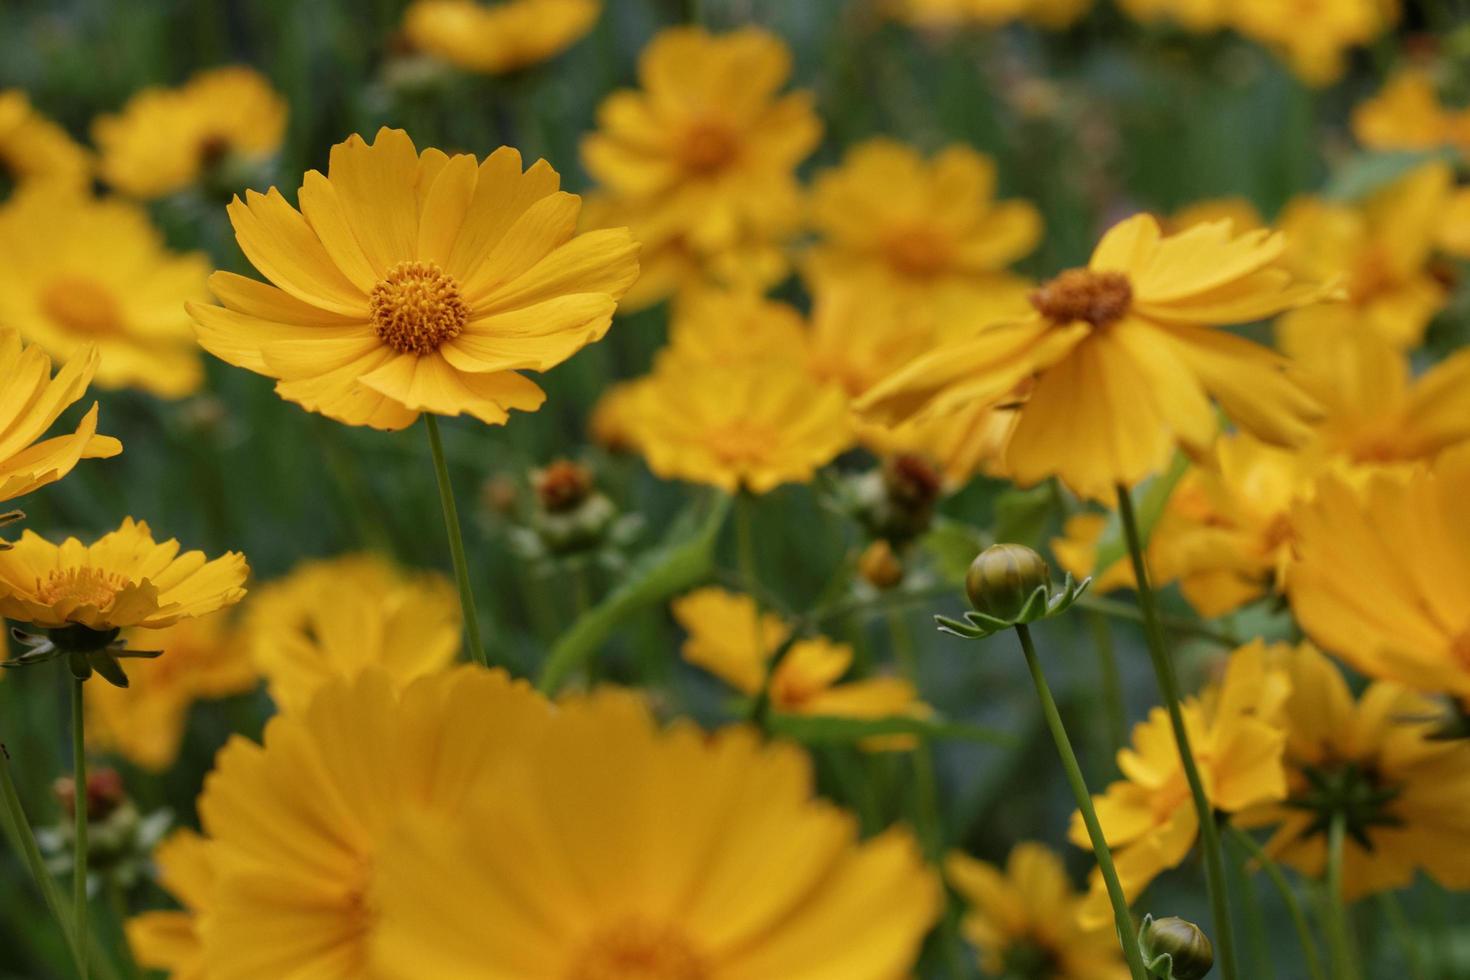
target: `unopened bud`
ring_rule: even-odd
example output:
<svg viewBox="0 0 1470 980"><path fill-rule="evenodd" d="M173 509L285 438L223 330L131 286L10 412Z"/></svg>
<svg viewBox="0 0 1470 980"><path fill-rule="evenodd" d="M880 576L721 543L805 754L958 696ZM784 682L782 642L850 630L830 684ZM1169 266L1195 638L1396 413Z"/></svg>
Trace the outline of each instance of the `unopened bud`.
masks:
<svg viewBox="0 0 1470 980"><path fill-rule="evenodd" d="M902 563L887 540L879 539L872 542L861 554L857 564L858 572L865 581L879 590L887 590L899 584L903 580L904 570Z"/></svg>
<svg viewBox="0 0 1470 980"><path fill-rule="evenodd" d="M1018 544L996 544L985 549L971 563L965 579L966 593L972 605L977 611L1000 620L1010 621L1019 617L1029 598L1040 588L1048 587L1051 582L1051 572L1045 560L1034 550Z"/></svg>
<svg viewBox="0 0 1470 980"><path fill-rule="evenodd" d="M1146 919L1140 937L1146 958L1151 966L1167 954L1172 964L1172 971L1169 975L1175 980L1199 980L1208 974L1214 963L1212 943L1198 926L1184 919L1170 916L1158 919Z"/></svg>
<svg viewBox="0 0 1470 980"><path fill-rule="evenodd" d="M568 460L557 460L533 474L532 480L539 504L544 511L551 514L565 513L577 509L590 495L594 489L591 471L584 465Z"/></svg>
<svg viewBox="0 0 1470 980"><path fill-rule="evenodd" d="M91 771L87 774L85 803L88 822L98 822L105 820L126 801L126 792L121 776L115 769L105 768ZM76 813L76 787L73 777L59 777L53 784L53 792L69 817Z"/></svg>

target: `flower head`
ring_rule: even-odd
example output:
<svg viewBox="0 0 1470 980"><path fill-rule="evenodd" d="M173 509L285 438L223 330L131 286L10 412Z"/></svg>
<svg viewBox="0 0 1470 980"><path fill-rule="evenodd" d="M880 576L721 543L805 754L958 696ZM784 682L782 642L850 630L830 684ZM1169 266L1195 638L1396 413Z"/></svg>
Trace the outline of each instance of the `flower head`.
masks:
<svg viewBox="0 0 1470 980"><path fill-rule="evenodd" d="M1441 102L1433 78L1422 70L1408 69L1398 72L1388 79L1377 94L1361 103L1354 109L1351 120L1353 134L1363 146L1380 150L1426 150L1451 145L1470 151L1470 111L1450 109Z"/></svg>
<svg viewBox="0 0 1470 980"><path fill-rule="evenodd" d="M403 29L410 45L464 69L491 74L502 74L530 66L556 56L584 36L592 28L601 11L601 0L507 0L489 6L470 0L415 0L404 15Z"/></svg>
<svg viewBox="0 0 1470 980"><path fill-rule="evenodd" d="M17 187L31 183L55 183L71 188L83 188L91 177L92 161L88 152L74 141L64 129L35 110L24 92L12 89L0 91L0 176Z"/></svg>
<svg viewBox="0 0 1470 980"><path fill-rule="evenodd" d="M637 276L636 246L625 229L575 234L580 199L558 190L559 176L542 161L523 173L518 152L503 147L481 162L468 155L448 156L435 149L418 152L406 132L384 128L372 145L355 136L333 148L327 175L308 171L295 210L275 188L265 195L251 192L228 208L237 238L247 257L274 285L219 271L209 281L222 306L190 304L202 346L225 361L276 379L280 396L346 424L398 430L412 424L421 412L449 415L468 413L491 425L505 423L510 409L535 410L544 401L543 391L518 371L549 369L606 333L619 297Z"/></svg>
<svg viewBox="0 0 1470 980"><path fill-rule="evenodd" d="M805 325L799 312L788 304L766 298L758 293L741 290L702 289L689 292L676 303L669 325L669 348L681 359L733 366L759 362L799 362L807 342Z"/></svg>
<svg viewBox="0 0 1470 980"><path fill-rule="evenodd" d="M1367 44L1391 28L1396 18L1397 5L1379 0L1333 0L1324 4L1318 0L1235 0L1227 6L1231 25L1245 35L1276 50L1298 76L1309 85L1324 86L1336 81L1345 71L1349 49Z"/></svg>
<svg viewBox="0 0 1470 980"><path fill-rule="evenodd" d="M157 846L153 854L159 884L181 904L182 910L146 912L127 920L126 935L132 954L140 966L166 971L175 980L205 980L210 975L206 969L196 915L208 904L216 875L210 847L200 835L191 830L183 829L174 832Z"/></svg>

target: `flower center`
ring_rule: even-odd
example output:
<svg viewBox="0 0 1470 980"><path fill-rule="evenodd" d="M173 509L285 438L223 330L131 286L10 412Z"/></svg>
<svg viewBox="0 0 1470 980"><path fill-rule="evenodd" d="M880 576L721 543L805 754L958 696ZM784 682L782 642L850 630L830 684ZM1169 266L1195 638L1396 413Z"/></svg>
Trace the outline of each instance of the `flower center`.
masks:
<svg viewBox="0 0 1470 980"><path fill-rule="evenodd" d="M734 162L739 153L739 143L735 133L727 126L716 122L704 121L692 125L685 134L680 149L680 155L685 169L692 174L709 175L724 169Z"/></svg>
<svg viewBox="0 0 1470 980"><path fill-rule="evenodd" d="M89 606L101 609L109 605L118 593L129 584L120 574L93 568L83 567L53 570L45 581L38 584L37 596L41 603L54 607L68 605L74 608Z"/></svg>
<svg viewBox="0 0 1470 980"><path fill-rule="evenodd" d="M765 427L745 421L734 421L709 433L708 445L712 453L728 465L764 459L774 441L774 434Z"/></svg>
<svg viewBox="0 0 1470 980"><path fill-rule="evenodd" d="M444 343L458 336L469 318L469 309L463 300L457 283L431 262L403 262L393 267L385 279L376 284L370 296L371 319L377 335L390 347L400 353L425 354L434 352Z"/></svg>
<svg viewBox="0 0 1470 980"><path fill-rule="evenodd" d="M678 931L665 926L657 926L635 917L599 933L577 953L565 980L707 980L712 974L704 961Z"/></svg>
<svg viewBox="0 0 1470 980"><path fill-rule="evenodd" d="M933 229L925 227L915 227L902 230L887 236L882 247L890 265L902 275L918 278L928 278L942 273L951 265L953 252L950 240Z"/></svg>
<svg viewBox="0 0 1470 980"><path fill-rule="evenodd" d="M63 278L55 281L45 288L41 296L41 308L49 318L71 332L95 335L116 333L121 329L122 317L116 301L110 292L94 282L84 278Z"/></svg>
<svg viewBox="0 0 1470 980"><path fill-rule="evenodd" d="M1079 268L1064 271L1032 293L1029 298L1034 308L1049 320L1059 324L1082 321L1099 328L1115 322L1128 312L1132 298L1131 284L1125 274L1113 272L1100 272Z"/></svg>

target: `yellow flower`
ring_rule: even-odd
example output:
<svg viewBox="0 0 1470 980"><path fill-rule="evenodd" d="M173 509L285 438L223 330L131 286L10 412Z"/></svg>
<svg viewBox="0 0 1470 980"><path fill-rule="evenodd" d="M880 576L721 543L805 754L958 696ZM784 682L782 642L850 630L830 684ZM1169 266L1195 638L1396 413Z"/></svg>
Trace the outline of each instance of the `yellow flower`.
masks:
<svg viewBox="0 0 1470 980"><path fill-rule="evenodd" d="M701 289L683 296L674 308L669 325L669 349L680 359L732 366L754 363L798 362L807 343L805 324L800 313L788 304L768 299L755 292L712 289Z"/></svg>
<svg viewBox="0 0 1470 980"><path fill-rule="evenodd" d="M1314 333L1333 335L1353 323L1366 323L1394 345L1407 349L1418 345L1430 320L1446 303L1447 291L1427 266L1441 228L1452 180L1451 168L1442 161L1423 165L1379 191L1359 206L1306 197L1290 202L1278 222L1290 245L1283 262L1297 275L1314 279L1345 278L1346 301L1289 311L1277 324L1283 347L1304 343L1300 335Z"/></svg>
<svg viewBox="0 0 1470 980"><path fill-rule="evenodd" d="M1100 595L1121 588L1134 588L1136 580L1130 562L1126 555L1111 562L1105 570L1096 568L1099 546L1110 522L1107 514L1084 512L1069 516L1064 523L1062 536L1051 538L1049 545L1058 565L1078 580L1093 577L1092 590ZM1159 573L1156 548L1159 533L1157 528L1149 544L1149 569L1151 577L1159 579L1155 584L1165 584Z"/></svg>
<svg viewBox="0 0 1470 980"><path fill-rule="evenodd" d="M601 0L508 0L488 6L469 0L416 0L404 14L403 28L409 42L417 48L467 70L492 74L503 74L545 61L561 53L590 31L601 11Z"/></svg>
<svg viewBox="0 0 1470 980"><path fill-rule="evenodd" d="M1233 651L1220 682L1207 688L1198 698L1187 698L1182 706L1190 743L1213 808L1230 813L1286 797L1287 787L1282 757L1286 739L1278 717L1290 691L1287 673L1271 662L1268 648L1259 640ZM1093 798L1104 835L1114 853L1119 879L1131 903L1159 873L1177 866L1190 851L1198 833L1198 820L1167 711L1157 706L1133 729L1133 747L1119 751L1117 762L1124 777ZM1094 871L1082 913L1083 924L1100 926L1110 921L1112 912L1100 873ZM1074 815L1069 836L1079 847L1091 846L1079 813Z"/></svg>
<svg viewBox="0 0 1470 980"><path fill-rule="evenodd" d="M744 725L709 734L685 722L661 730L638 699L620 691L565 703L540 738L526 741L502 780L485 781L460 812L407 823L382 852L369 906L379 911L373 946L382 975L470 978L748 978L886 980L911 975L923 938L940 912L940 888L908 832L896 829L859 843L855 819L814 796L811 765L800 749L766 742Z"/></svg>
<svg viewBox="0 0 1470 980"><path fill-rule="evenodd" d="M35 110L24 92L11 89L0 91L0 173L11 185L20 186L33 182L57 183L72 188L83 188L91 178L92 158L64 129Z"/></svg>
<svg viewBox="0 0 1470 980"><path fill-rule="evenodd" d="M36 441L52 426L63 411L82 397L96 370L98 358L95 350L81 351L52 377L50 359L37 346L23 347L18 334L0 330L0 378L4 378L4 389L0 399L0 504L24 495L66 476L81 459L111 458L122 452L122 445L116 438L96 434L98 407L94 402L73 433Z"/></svg>
<svg viewBox="0 0 1470 980"><path fill-rule="evenodd" d="M1119 0L1119 6L1134 19L1142 22L1169 21L1196 33L1210 32L1219 29L1227 23L1231 0Z"/></svg>
<svg viewBox="0 0 1470 980"><path fill-rule="evenodd" d="M301 563L286 577L258 588L251 602L248 625L250 651L277 704L285 711L301 710L321 686L336 677L351 678L370 668L381 670L400 689L423 675L439 672L452 664L461 647L461 624L457 594L451 582L435 572L406 574L377 556L365 554Z"/></svg>
<svg viewBox="0 0 1470 980"><path fill-rule="evenodd" d="M128 919L125 927L128 944L138 965L167 972L171 980L206 980L210 975L206 968L196 914L207 905L216 875L209 844L195 832L183 828L174 832L154 849L153 858L160 884L183 906L182 910L146 912Z"/></svg>
<svg viewBox="0 0 1470 980"><path fill-rule="evenodd" d="M971 24L996 27L1014 20L1025 20L1050 29L1064 29L1080 19L1091 9L1092 0L893 0L885 5L890 17L926 29L956 28Z"/></svg>
<svg viewBox="0 0 1470 980"><path fill-rule="evenodd" d="M1451 111L1440 100L1433 80L1426 72L1407 68L1393 75L1376 95L1358 105L1352 113L1352 131L1358 141L1366 147L1382 150L1426 150L1451 144L1470 151L1470 110Z"/></svg>
<svg viewBox="0 0 1470 980"><path fill-rule="evenodd" d="M1426 692L1446 692L1470 705L1470 550L1465 543L1470 530L1470 445L1443 453L1431 467L1408 474L1378 473L1358 489L1339 477L1324 478L1312 500L1299 505L1293 515L1297 557L1288 571L1288 588L1293 611L1304 630L1317 644L1369 676L1393 680Z"/></svg>
<svg viewBox="0 0 1470 980"><path fill-rule="evenodd" d="M1344 892L1349 901L1378 892L1409 887L1419 869L1449 890L1470 888L1470 742L1434 739L1434 725L1419 720L1435 714L1437 705L1392 683L1372 683L1356 702L1337 667L1308 644L1280 655L1293 680L1285 712L1289 790L1286 800L1238 814L1235 821L1246 826L1275 826L1266 850L1275 857L1316 878L1324 874L1327 856L1326 831L1333 807L1322 798L1335 792L1355 798L1353 807L1342 809L1347 819L1344 853Z"/></svg>
<svg viewBox="0 0 1470 980"><path fill-rule="evenodd" d="M1243 197L1224 197L1220 198L1199 200L1177 210L1169 217L1164 230L1170 234L1184 231L1197 224L1230 220L1236 233L1241 233L1265 227L1265 223L1255 205Z"/></svg>
<svg viewBox="0 0 1470 980"><path fill-rule="evenodd" d="M1439 249L1451 256L1461 259L1470 259L1470 187L1459 187L1454 190L1443 207L1436 244Z"/></svg>
<svg viewBox="0 0 1470 980"><path fill-rule="evenodd" d="M944 343L906 365L858 399L857 408L872 420L891 425L919 414L1014 402L1018 388L1035 377L1007 446L1005 466L1014 480L1028 486L1055 474L1082 497L1111 499L1116 485L1133 485L1164 466L1179 445L1201 452L1213 442L1219 426L1211 398L1242 427L1273 444L1296 445L1308 438L1318 407L1284 371L1285 360L1265 348L1214 327L1256 320L1318 298L1322 287L1297 280L1276 265L1286 244L1281 236L1261 230L1234 237L1227 222L1197 225L1176 235L1163 236L1154 218L1140 214L1113 227L1102 239L1087 268L1065 271L1032 295L1036 312L1028 318L977 330L969 337Z"/></svg>
<svg viewBox="0 0 1470 980"><path fill-rule="evenodd" d="M743 487L759 495L787 482L810 482L818 469L851 445L852 433L846 396L837 386L816 384L799 366L774 364L721 365L674 356L662 356L652 375L636 382L622 410L627 436L645 458L650 469L660 477L713 485L732 493Z"/></svg>
<svg viewBox="0 0 1470 980"><path fill-rule="evenodd" d="M768 241L791 226L801 198L793 170L817 144L822 129L808 93L777 94L791 74L791 53L776 36L755 27L715 36L697 27L677 27L662 31L641 54L639 65L640 90L623 90L608 96L598 111L599 131L583 139L582 154L588 173L625 208L640 215L631 222L653 252L675 239L699 255L719 256L753 241Z"/></svg>
<svg viewBox="0 0 1470 980"><path fill-rule="evenodd" d="M821 637L795 641L769 681L769 694L773 708L783 713L852 718L926 717L930 712L910 682L888 676L839 683L852 666L853 649ZM756 696L765 683L770 659L790 635L790 628L776 613L759 614L752 597L709 586L683 596L672 604L673 615L688 634L681 652L685 660L710 672L746 696ZM883 737L865 742L867 748L904 749L913 747L913 739Z"/></svg>
<svg viewBox="0 0 1470 980"><path fill-rule="evenodd" d="M245 66L228 66L198 73L178 88L149 87L133 95L118 114L101 116L93 123L93 137L100 151L99 174L112 188L134 197L149 199L165 196L200 182L216 168L238 161L253 166L275 154L284 138L288 106L263 75Z"/></svg>
<svg viewBox="0 0 1470 980"><path fill-rule="evenodd" d="M1041 843L1021 842L1012 849L1003 868L953 852L945 860L946 876L968 906L960 925L963 933L979 952L981 968L990 976L1038 976L1048 980L1125 980L1129 975L1111 925L1087 928L1078 921L1081 902L1059 856Z"/></svg>
<svg viewBox="0 0 1470 980"><path fill-rule="evenodd" d="M0 321L65 361L94 346L100 355L95 381L103 388L133 387L170 399L196 392L203 380L202 366L183 303L204 297L208 263L203 254L170 252L142 208L118 199L97 199L50 185L18 191L0 211Z"/></svg>
<svg viewBox="0 0 1470 980"><path fill-rule="evenodd" d="M1277 50L1299 77L1310 85L1323 86L1335 81L1343 74L1349 49L1367 44L1388 30L1398 18L1397 0L1261 0L1233 0L1229 13L1232 25L1243 34Z"/></svg>
<svg viewBox="0 0 1470 980"><path fill-rule="evenodd" d="M140 660L128 670L130 686L125 690L108 684L86 684L88 744L99 751L115 751L131 762L154 773L167 769L177 758L191 707L198 700L220 698L253 691L259 678L228 612L216 612L199 618L186 619L159 631L137 631L126 637L129 646L144 650L163 649L167 655L154 660Z"/></svg>
<svg viewBox="0 0 1470 980"><path fill-rule="evenodd" d="M471 155L448 156L433 148L419 154L405 131L383 128L371 146L355 135L332 149L328 174L307 171L296 211L276 189L232 202L228 210L243 252L274 286L222 271L209 278L221 306L189 305L203 347L227 362L276 379L280 397L347 424L402 430L423 412L450 415L466 412L489 424L503 424L510 409L536 410L545 396L520 370L546 371L606 333L619 297L637 276L637 248L625 229L575 235L580 198L558 191L559 176L542 160L522 174L520 153L504 146L480 163Z"/></svg>

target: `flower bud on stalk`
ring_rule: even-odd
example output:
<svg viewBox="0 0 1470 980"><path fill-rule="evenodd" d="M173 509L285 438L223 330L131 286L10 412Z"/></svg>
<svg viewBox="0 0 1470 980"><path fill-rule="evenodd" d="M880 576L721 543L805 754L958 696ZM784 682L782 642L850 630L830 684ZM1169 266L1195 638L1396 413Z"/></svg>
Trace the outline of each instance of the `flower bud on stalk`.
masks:
<svg viewBox="0 0 1470 980"><path fill-rule="evenodd" d="M1146 915L1139 938L1150 973L1161 980L1199 980L1208 974L1214 963L1213 947L1209 939L1196 924L1174 916L1156 919Z"/></svg>
<svg viewBox="0 0 1470 980"><path fill-rule="evenodd" d="M1002 620L1013 620L1018 618L1027 602L1036 590L1050 588L1051 576L1048 565L1037 552L1025 546L1013 544L997 544L985 549L974 559L967 572L965 580L966 593L973 607L978 611Z"/></svg>

